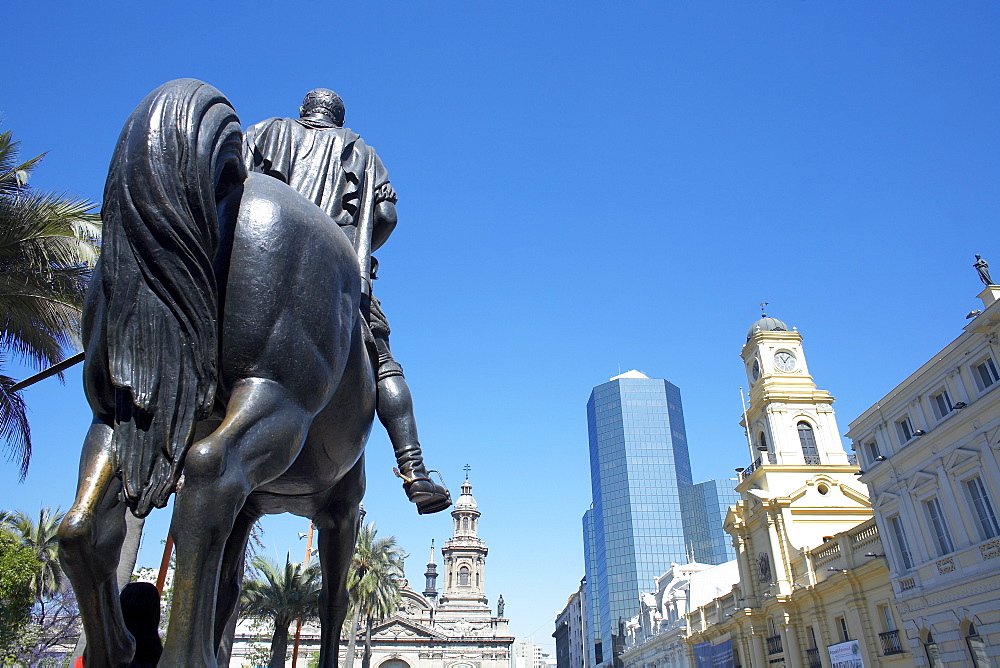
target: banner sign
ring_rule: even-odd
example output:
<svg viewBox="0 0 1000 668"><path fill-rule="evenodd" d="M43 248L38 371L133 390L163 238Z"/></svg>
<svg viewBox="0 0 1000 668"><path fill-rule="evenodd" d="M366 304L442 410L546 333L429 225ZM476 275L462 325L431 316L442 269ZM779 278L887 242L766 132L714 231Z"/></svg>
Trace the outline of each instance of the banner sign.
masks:
<svg viewBox="0 0 1000 668"><path fill-rule="evenodd" d="M828 652L832 668L865 668L864 662L858 640L851 640L837 644L828 646Z"/></svg>

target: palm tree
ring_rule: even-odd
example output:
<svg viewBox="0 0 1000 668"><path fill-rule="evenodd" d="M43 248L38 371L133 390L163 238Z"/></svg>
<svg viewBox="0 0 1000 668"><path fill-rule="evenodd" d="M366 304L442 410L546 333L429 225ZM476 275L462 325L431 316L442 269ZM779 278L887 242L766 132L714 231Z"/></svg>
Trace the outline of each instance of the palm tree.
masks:
<svg viewBox="0 0 1000 668"><path fill-rule="evenodd" d="M257 556L251 562L258 576L243 587L240 606L241 611L245 616L274 621L274 631L271 644L270 668L282 668L285 664L290 623L299 618L314 618L318 616L319 595L321 590L321 577L318 565L305 567L300 563L291 563L288 555L283 569L269 559Z"/></svg>
<svg viewBox="0 0 1000 668"><path fill-rule="evenodd" d="M59 563L57 529L64 515L58 507L54 511L47 507L39 510L37 521L31 516L21 511L16 512L8 521L11 528L25 546L31 549L40 563L39 571L32 581L32 588L36 601L42 604L62 589L64 581L62 568Z"/></svg>
<svg viewBox="0 0 1000 668"><path fill-rule="evenodd" d="M38 369L63 361L65 348L79 348L80 317L85 290L99 252L100 222L92 203L60 194L34 190L27 185L28 177L45 155L41 155L22 163L18 162L19 143L12 140L10 131L0 133L0 365L4 364L8 350ZM0 436L20 461L21 479L26 475L31 453L30 431L22 398L12 388L16 381L0 373Z"/></svg>
<svg viewBox="0 0 1000 668"><path fill-rule="evenodd" d="M371 632L375 621L383 618L395 609L400 599L400 580L404 575L403 559L407 556L397 545L394 537L377 538L377 530L373 522L361 528L356 544L348 579L348 587L352 609L350 633L345 663L345 668L352 668L353 664L359 619L363 616L366 622L365 646L362 668L368 668L371 656Z"/></svg>

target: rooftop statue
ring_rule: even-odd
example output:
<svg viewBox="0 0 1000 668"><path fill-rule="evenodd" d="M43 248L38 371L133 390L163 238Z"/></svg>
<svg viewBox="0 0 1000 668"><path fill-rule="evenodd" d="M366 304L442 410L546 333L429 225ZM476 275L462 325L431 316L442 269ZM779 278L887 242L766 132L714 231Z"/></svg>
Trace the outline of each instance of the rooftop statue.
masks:
<svg viewBox="0 0 1000 668"><path fill-rule="evenodd" d="M394 418L381 413L407 410L407 401L383 396L383 380L397 378L384 392L404 392L401 375L389 375L388 327L380 334L377 302L370 300L371 250L384 242L395 222L394 195L377 155L352 132L308 113L293 124L273 120L275 138L261 124L250 130L245 154L241 125L229 101L215 88L194 79L179 79L157 88L132 112L120 136L109 171L103 204L104 246L84 307L85 389L94 417L84 443L77 497L60 528L60 556L77 595L88 640L85 666L128 666L135 646L121 619L115 570L125 531L125 507L141 518L176 494L170 531L177 546L171 615L160 666L175 668L217 666L216 653L239 598L243 556L252 525L262 514L291 512L311 519L319 531L318 545L323 574L320 667L336 667L341 629L347 610L346 576L359 524L359 507L364 491L364 446L377 410L392 434ZM448 507L447 491L426 477L414 431L393 439L408 493L425 513ZM315 138L314 129L332 135L318 144L340 152L326 155L326 179L295 179L297 136Z"/></svg>
<svg viewBox="0 0 1000 668"><path fill-rule="evenodd" d="M981 258L981 255L977 254L975 255L976 261L973 265L977 270L980 280L987 286L993 285L993 283L989 271L989 264Z"/></svg>

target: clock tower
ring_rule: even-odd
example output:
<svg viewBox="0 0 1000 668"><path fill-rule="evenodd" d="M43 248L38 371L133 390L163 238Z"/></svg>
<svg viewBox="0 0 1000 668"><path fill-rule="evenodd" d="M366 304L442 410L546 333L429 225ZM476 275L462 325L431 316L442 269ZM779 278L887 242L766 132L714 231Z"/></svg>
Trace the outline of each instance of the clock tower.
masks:
<svg viewBox="0 0 1000 668"><path fill-rule="evenodd" d="M807 584L796 580L791 566L804 552L822 545L827 537L843 532L873 517L866 487L858 481L856 459L845 451L833 408L834 398L827 391L818 389L808 368L801 333L778 319L764 315L750 326L741 355L750 385L749 403L740 422L751 445L751 465L738 469L740 502L731 507L724 524L737 552L744 596L753 596L757 605L772 598L779 600L792 594L794 586Z"/></svg>
<svg viewBox="0 0 1000 668"><path fill-rule="evenodd" d="M827 391L818 389L808 369L800 333L780 320L763 315L748 331L742 355L749 382L749 406L741 423L752 445L753 460L760 457L762 464L848 465L848 456L843 447L832 406L834 399Z"/></svg>

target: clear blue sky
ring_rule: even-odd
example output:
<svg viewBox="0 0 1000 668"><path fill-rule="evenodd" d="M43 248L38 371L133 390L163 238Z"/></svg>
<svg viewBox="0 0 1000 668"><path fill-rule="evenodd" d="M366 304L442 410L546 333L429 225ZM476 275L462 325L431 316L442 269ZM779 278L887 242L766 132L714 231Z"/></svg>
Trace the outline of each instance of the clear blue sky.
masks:
<svg viewBox="0 0 1000 668"><path fill-rule="evenodd" d="M585 404L592 387L629 368L669 379L682 390L695 479L728 476L748 459L739 421L739 387L747 384L738 353L760 303L802 332L816 382L836 397L840 429L959 333L981 287L970 264L979 252L1000 271L997 223L1000 206L1000 4L984 1L701 0L651 3L446 2L268 3L9 3L4 9L5 66L0 113L28 156L49 151L33 184L99 200L111 151L126 115L147 92L172 77L204 78L229 96L245 124L294 113L304 92L319 85L335 89L346 99L348 124L379 150L399 195L399 228L382 252L378 291L393 327L393 348L408 373L430 466L441 469L456 494L468 462L490 551L486 584L491 602L504 593L513 632L552 648L552 620L583 575L580 519L590 500ZM76 372L63 388L52 380L28 391L36 454L26 483L18 485L14 465L0 468L0 507L26 509L71 503L80 441L89 419ZM377 426L369 446L368 516L409 551L408 576L420 587L429 541L449 536L448 515L418 518L393 478L389 442ZM301 558L304 521L270 520L265 539L273 555ZM152 520L140 560L154 567L167 520L163 511Z"/></svg>

